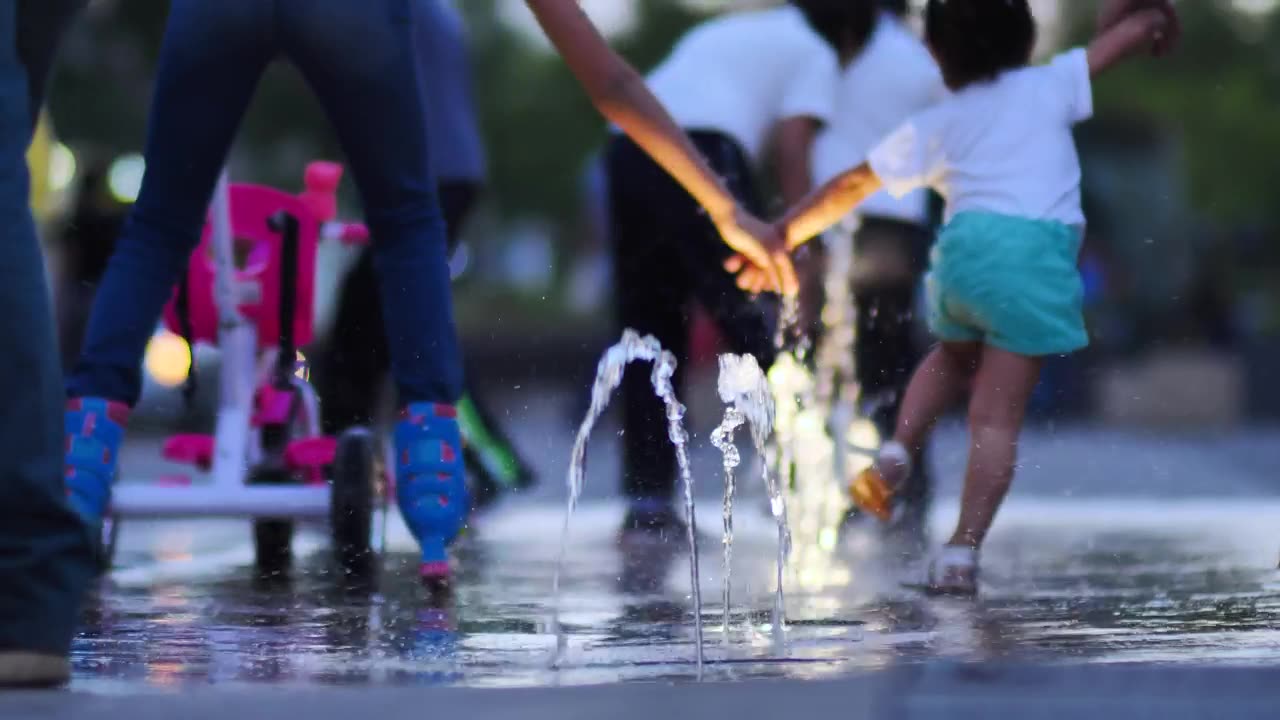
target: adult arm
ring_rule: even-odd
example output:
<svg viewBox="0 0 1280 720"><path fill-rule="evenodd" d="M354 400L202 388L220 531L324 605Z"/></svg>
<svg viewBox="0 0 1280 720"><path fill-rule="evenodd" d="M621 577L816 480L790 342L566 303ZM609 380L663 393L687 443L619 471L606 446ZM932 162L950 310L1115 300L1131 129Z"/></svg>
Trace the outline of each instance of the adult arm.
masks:
<svg viewBox="0 0 1280 720"><path fill-rule="evenodd" d="M814 143L822 124L818 119L805 116L785 118L778 125L776 136L776 161L779 187L785 206L790 207L802 199L812 190L812 165L811 160Z"/></svg>
<svg viewBox="0 0 1280 720"><path fill-rule="evenodd" d="M777 289L794 292L793 271L780 239L773 235L772 228L739 208L732 195L702 158L687 136L648 89L641 75L612 50L575 0L526 0L541 27L587 93L596 108L641 147L697 200L707 211L726 243L758 266L768 270Z"/></svg>

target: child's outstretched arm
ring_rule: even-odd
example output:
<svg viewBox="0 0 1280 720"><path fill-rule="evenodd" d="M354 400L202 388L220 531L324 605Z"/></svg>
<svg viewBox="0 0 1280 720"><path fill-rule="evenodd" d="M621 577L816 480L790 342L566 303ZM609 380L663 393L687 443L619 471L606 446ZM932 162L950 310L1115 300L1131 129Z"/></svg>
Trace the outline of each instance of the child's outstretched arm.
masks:
<svg viewBox="0 0 1280 720"><path fill-rule="evenodd" d="M670 174L706 209L726 243L770 274L775 289L794 293L794 272L789 258L769 226L739 208L731 194L707 165L686 135L647 88L642 76L611 49L575 0L525 0L542 28L601 113L620 128Z"/></svg>
<svg viewBox="0 0 1280 720"><path fill-rule="evenodd" d="M785 240L787 249L793 250L821 234L844 218L868 197L879 191L882 186L881 180L866 162L831 180L796 204L778 223L778 227Z"/></svg>
<svg viewBox="0 0 1280 720"><path fill-rule="evenodd" d="M1176 12L1166 0L1113 0L1104 6L1099 21L1099 34L1088 47L1088 58L1090 74L1096 76L1122 60L1146 48L1150 48L1162 52L1168 49L1176 39L1179 30Z"/></svg>
<svg viewBox="0 0 1280 720"><path fill-rule="evenodd" d="M795 250L837 223L867 198L882 189L882 182L866 162L831 180L801 200L775 224L777 234L784 238L788 251ZM768 279L762 276L758 268L748 266L739 254L726 260L725 269L737 276L738 287L748 292L759 293L768 288Z"/></svg>
<svg viewBox="0 0 1280 720"><path fill-rule="evenodd" d="M1161 55L1177 43L1181 35L1181 24L1171 0L1103 0L1097 16L1096 35L1100 35L1114 26L1136 11L1151 8L1161 9L1165 13L1170 25L1164 30L1162 38L1152 47L1156 55Z"/></svg>

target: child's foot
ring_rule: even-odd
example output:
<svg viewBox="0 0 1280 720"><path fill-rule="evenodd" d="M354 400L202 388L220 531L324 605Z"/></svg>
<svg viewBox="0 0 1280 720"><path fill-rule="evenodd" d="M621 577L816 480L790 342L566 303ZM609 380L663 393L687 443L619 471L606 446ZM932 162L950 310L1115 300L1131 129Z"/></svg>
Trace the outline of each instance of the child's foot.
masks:
<svg viewBox="0 0 1280 720"><path fill-rule="evenodd" d="M125 404L100 398L76 398L68 401L64 417L65 448L64 465L64 481L70 505L95 532L102 526L110 504L111 489L117 475L119 450L123 442L129 409Z"/></svg>
<svg viewBox="0 0 1280 720"><path fill-rule="evenodd" d="M930 565L927 583L925 590L932 595L963 597L974 597L977 593L977 584L979 569L978 550L972 547L948 545L943 547Z"/></svg>
<svg viewBox="0 0 1280 720"><path fill-rule="evenodd" d="M894 506L894 496L905 484L911 473L911 457L903 445L895 441L889 441L882 446L875 464L855 476L850 488L853 501L860 509L871 514L884 522L888 522L892 517Z"/></svg>
<svg viewBox="0 0 1280 720"><path fill-rule="evenodd" d="M463 465L461 436L453 406L418 402L405 409L394 433L396 456L396 491L398 503L405 521L422 550L421 576L424 582L433 586L447 583L451 575L447 548L466 526L471 506Z"/></svg>

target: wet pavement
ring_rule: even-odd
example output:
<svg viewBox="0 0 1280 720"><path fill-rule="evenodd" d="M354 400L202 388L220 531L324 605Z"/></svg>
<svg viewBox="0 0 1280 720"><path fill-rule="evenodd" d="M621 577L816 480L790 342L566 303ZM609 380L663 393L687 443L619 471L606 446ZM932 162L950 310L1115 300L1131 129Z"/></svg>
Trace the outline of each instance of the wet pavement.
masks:
<svg viewBox="0 0 1280 720"><path fill-rule="evenodd" d="M333 569L325 528L303 528L295 539L296 568L286 577L261 578L253 571L250 530L246 521L137 521L123 524L117 567L93 593L75 649L71 693L0 697L0 717L275 717L294 710L312 720L351 716L367 706L380 720L487 706L479 716L564 717L652 717L677 701L701 714L778 706L874 717L962 717L971 704L1003 703L1011 717L1037 717L1036 710L1127 698L1165 719L1197 707L1210 688L1231 688L1229 716L1246 716L1280 697L1270 674L1280 655L1280 429L1256 428L1206 435L1153 434L1092 427L1034 427L1023 442L1022 470L984 554L984 592L977 601L928 599L902 586L916 570L895 563L875 533L852 531L832 553L816 551L814 538L800 537L786 581L786 626L780 640L770 623L776 538L759 481L751 481L749 458L739 479L730 628L721 624L720 458L705 438L719 419L715 401L690 399L693 473L697 479L708 684L698 684L687 558L682 544L619 547L615 539L624 509L615 496L619 445L616 424L606 417L589 449L586 495L573 523L560 617L568 639L560 654L552 627L552 580L563 517L565 467L572 439L571 396L515 388L503 396L514 438L542 475L542 485L480 517L458 550L461 575L453 597L429 597L415 581L413 543L397 520L390 527L390 551L378 582L356 587ZM961 427L941 427L931 458L940 482L929 534L943 538L954 520L965 439ZM125 450L126 483L175 472L158 460L158 439L134 438ZM654 681L676 683L679 689L636 696L627 688ZM1141 682L1124 680L1135 666L1151 671ZM480 690L504 687L500 702Z"/></svg>
<svg viewBox="0 0 1280 720"><path fill-rule="evenodd" d="M911 572L890 562L872 533L853 532L834 553L800 552L787 577L787 624L780 646L770 624L775 535L759 487L740 498L735 549L732 622L726 638L721 622L718 458L705 441L706 422L694 418L695 474L698 479L708 680L819 680L960 662L990 666L1114 664L1273 666L1280 657L1280 574L1275 570L1280 541L1280 433L1260 430L1213 437L1171 437L1089 429L1037 429L1030 433L1023 453L1024 469L984 554L984 593L978 601L929 600L901 586ZM118 566L94 595L75 646L73 696L112 697L213 684L220 688L369 686L556 687L696 678L687 561L681 544L623 552L614 541L623 506L611 497L618 436L606 425L591 450L587 499L574 519L561 612L569 644L559 657L550 627L552 578L562 519L563 467L571 438L556 408L534 403L521 408L516 439L540 464L543 486L482 516L458 550L462 574L452 598L429 598L414 580L412 542L398 522L393 524L385 570L375 586L352 587L332 568L324 529L303 530L295 541L296 567L287 579L255 577L248 526L242 521L148 521L124 525ZM932 457L942 479L930 529L941 537L951 522L964 434L950 426L941 431ZM155 442L137 441L129 448L125 470L133 479L167 472L154 461Z"/></svg>
<svg viewBox="0 0 1280 720"><path fill-rule="evenodd" d="M548 626L559 510L536 505L511 507L485 518L460 550L463 572L455 598L432 600L414 583L408 537L396 528L393 554L377 591L349 587L330 569L322 533L306 534L297 541L302 558L292 581L257 579L248 565L247 529L214 523L134 525L125 539L124 567L106 582L89 610L86 630L76 642L76 689L97 693L137 692L196 683L459 685L474 687L556 686L642 680L688 680L695 676L686 564L678 551L624 559L612 541L621 506L594 502L577 517L561 618L569 634L569 651L552 667L556 641ZM895 572L874 559L874 542L855 543L816 566L791 569L785 645L777 649L770 631L772 527L763 517L738 523L734 622L725 647L718 602L703 609L708 629L708 680L833 678L857 671L939 660L998 662L1249 664L1272 666L1280 655L1280 581L1274 568L1280 502L1196 504L1033 500L1011 503L986 556L986 593L976 602L925 599L899 586ZM715 543L706 542L703 596L718 599L720 574Z"/></svg>

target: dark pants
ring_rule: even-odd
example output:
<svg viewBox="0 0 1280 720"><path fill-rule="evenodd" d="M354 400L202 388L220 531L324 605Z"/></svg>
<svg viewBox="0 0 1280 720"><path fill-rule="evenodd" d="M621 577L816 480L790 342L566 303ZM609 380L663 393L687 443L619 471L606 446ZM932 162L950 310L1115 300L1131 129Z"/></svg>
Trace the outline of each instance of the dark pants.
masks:
<svg viewBox="0 0 1280 720"><path fill-rule="evenodd" d="M730 252L697 202L630 140L616 136L607 151L609 198L613 235L617 319L621 326L655 336L680 362L672 382L679 392L689 358L690 302L696 300L710 313L734 352L754 354L764 368L771 366L775 353L767 308L740 291L722 265ZM650 385L650 366L634 364L627 369L622 383L624 462L623 490L628 497L667 500L674 495L676 459L668 438L665 411ZM734 141L720 133L690 132L696 146L744 206L757 211L761 205L748 158Z"/></svg>
<svg viewBox="0 0 1280 720"><path fill-rule="evenodd" d="M17 20L19 29L17 48L20 60L28 71L28 110L33 127L44 104L44 95L60 39L76 13L87 4L88 0L17 0Z"/></svg>
<svg viewBox="0 0 1280 720"><path fill-rule="evenodd" d="M58 259L55 275L55 305L63 369L70 372L79 357L83 338L95 294L127 217L127 207L104 198L107 192L105 173L93 170L81 181L75 208L56 242L54 253Z"/></svg>
<svg viewBox="0 0 1280 720"><path fill-rule="evenodd" d="M140 394L142 357L162 310L197 243L210 197L243 115L266 65L281 55L294 63L313 90L334 126L359 189L374 242L372 262L377 272L392 371L402 402L456 402L461 393L462 374L453 319L444 227L428 156L428 130L418 76L410 2L396 0L173 0L160 57L145 154L147 169L139 196L98 291L81 357L67 386L71 396L95 396L133 404Z"/></svg>
<svg viewBox="0 0 1280 720"><path fill-rule="evenodd" d="M856 268L858 255L897 255L900 259L894 266L908 269L907 273L869 278L853 286L857 320L855 355L858 380L863 398L872 409L871 418L885 438L892 436L903 397L914 369L923 356L923 348L918 346L913 328L915 291L927 265L927 255L932 236L928 229L916 224L890 219L865 217L854 239ZM902 495L908 507L922 512L926 509L931 491L926 460L923 453L915 460L913 476Z"/></svg>
<svg viewBox="0 0 1280 720"><path fill-rule="evenodd" d="M378 280L372 252L364 252L347 276L340 293L336 316L328 345L317 367L319 393L321 397L324 432L336 435L351 427L370 425L376 413L381 384L390 369L391 358L383 321L383 309L378 289ZM448 249L451 253L458 243L462 228L479 194L479 184L467 181L440 181L439 197L447 231Z"/></svg>
<svg viewBox="0 0 1280 720"><path fill-rule="evenodd" d="M73 6L61 1L25 0L0 4L0 236L5 238L0 256L0 336L7 339L0 356L0 495L0 650L21 650L65 654L69 651L81 598L94 572L89 531L68 506L62 479L62 415L61 374L41 252L29 208L29 178L25 155L31 139L39 102L57 39L72 16Z"/></svg>

